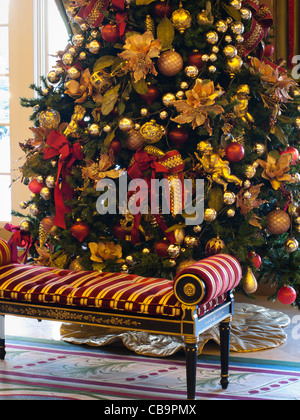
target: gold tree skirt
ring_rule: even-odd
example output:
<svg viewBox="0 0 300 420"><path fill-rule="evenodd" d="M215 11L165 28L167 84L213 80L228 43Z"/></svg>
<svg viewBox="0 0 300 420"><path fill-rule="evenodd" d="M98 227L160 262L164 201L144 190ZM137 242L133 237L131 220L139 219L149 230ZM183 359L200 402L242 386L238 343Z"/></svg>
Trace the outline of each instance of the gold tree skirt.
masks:
<svg viewBox="0 0 300 420"><path fill-rule="evenodd" d="M290 318L283 313L252 304L235 303L235 312L231 325L231 351L240 352L249 352L278 347L286 341L287 337L283 329L290 324ZM64 323L61 328L61 338L66 341L76 344L94 346L103 346L120 342L128 349L138 354L159 357L165 357L170 356L184 348L184 339L179 337L149 334L151 333L130 331L126 332L108 328L82 326L74 324L68 324ZM199 336L198 345L198 354L202 352L203 348L208 341L212 340L219 344L220 343L218 326L215 326Z"/></svg>

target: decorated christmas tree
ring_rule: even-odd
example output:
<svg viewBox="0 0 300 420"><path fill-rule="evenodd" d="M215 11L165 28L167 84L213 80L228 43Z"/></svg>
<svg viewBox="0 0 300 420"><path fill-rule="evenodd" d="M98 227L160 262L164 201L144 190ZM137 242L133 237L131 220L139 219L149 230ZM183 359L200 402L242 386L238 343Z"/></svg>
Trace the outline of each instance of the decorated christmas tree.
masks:
<svg viewBox="0 0 300 420"><path fill-rule="evenodd" d="M22 210L14 213L22 218L11 239L16 245L21 239L29 256L28 262L74 270L93 270L172 278L179 270L195 261L217 253L228 253L238 258L244 270L243 291L249 295L256 291L258 279L274 284L274 297L278 296L282 302L300 304L300 253L298 243L300 231L299 170L300 89L283 63L271 61L272 47L269 35L273 22L269 9L257 1L221 0L158 0L81 0L69 2L67 12L75 32L65 50L57 53L57 64L44 78L42 87L32 86L37 94L35 99L22 99L23 106L32 108L32 137L20 145L27 158L21 169L23 182L28 185L31 195L29 201L20 203ZM155 189L153 180L168 182L160 190ZM160 195L169 197L168 212ZM204 187L198 201L199 186Z"/></svg>

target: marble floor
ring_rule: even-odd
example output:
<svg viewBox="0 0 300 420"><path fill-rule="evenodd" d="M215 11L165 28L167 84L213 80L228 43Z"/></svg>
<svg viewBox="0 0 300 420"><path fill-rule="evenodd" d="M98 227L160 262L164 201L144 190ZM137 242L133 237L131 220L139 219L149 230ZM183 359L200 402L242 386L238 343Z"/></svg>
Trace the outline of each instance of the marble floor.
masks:
<svg viewBox="0 0 300 420"><path fill-rule="evenodd" d="M291 321L289 325L284 330L287 335L287 340L281 346L274 349L270 349L259 351L243 353L232 352L232 355L242 357L254 359L273 360L293 362L300 362L300 314L299 310L294 309L289 306L283 305L278 301L274 302L268 301L266 297L257 297L255 302L251 302L242 296L237 296L235 301L251 303L278 311L288 315ZM47 321L37 322L39 321L29 319L7 316L6 319L6 335L13 336L18 336L26 338L34 338L60 340L60 328L61 324L59 322ZM204 354L218 354L219 350L218 346L213 343L208 343L204 349Z"/></svg>

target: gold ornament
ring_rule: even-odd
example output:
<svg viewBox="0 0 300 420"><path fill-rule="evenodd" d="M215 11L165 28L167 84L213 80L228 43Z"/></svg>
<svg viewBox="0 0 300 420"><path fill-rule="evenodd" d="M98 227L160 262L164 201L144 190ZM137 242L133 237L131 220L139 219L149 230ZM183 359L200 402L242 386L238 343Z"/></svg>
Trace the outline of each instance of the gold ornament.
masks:
<svg viewBox="0 0 300 420"><path fill-rule="evenodd" d="M245 28L242 22L238 21L231 23L231 31L236 35L242 35L244 32Z"/></svg>
<svg viewBox="0 0 300 420"><path fill-rule="evenodd" d="M225 33L228 29L228 25L226 21L222 20L221 20L216 23L217 31L221 33Z"/></svg>
<svg viewBox="0 0 300 420"><path fill-rule="evenodd" d="M230 3L231 6L238 10L242 7L242 1L240 0L232 0Z"/></svg>
<svg viewBox="0 0 300 420"><path fill-rule="evenodd" d="M45 201L49 201L50 200L52 195L50 189L47 187L45 187L41 190L40 195Z"/></svg>
<svg viewBox="0 0 300 420"><path fill-rule="evenodd" d="M185 236L185 230L182 228L177 228L174 232L175 239L177 244L180 245L183 243Z"/></svg>
<svg viewBox="0 0 300 420"><path fill-rule="evenodd" d="M52 70L48 73L47 77L48 81L52 84L55 84L59 82L60 78L60 76L53 70Z"/></svg>
<svg viewBox="0 0 300 420"><path fill-rule="evenodd" d="M151 15L147 15L144 23L144 27L145 31L150 31L155 37L155 23Z"/></svg>
<svg viewBox="0 0 300 420"><path fill-rule="evenodd" d="M276 210L269 213L266 220L267 224L266 228L269 233L277 235L280 235L288 231L291 225L291 221L290 216L286 212L279 209L276 209Z"/></svg>
<svg viewBox="0 0 300 420"><path fill-rule="evenodd" d="M140 130L133 130L131 131L130 131L128 139L126 141L126 146L129 150L133 150L133 151L137 150L142 147L145 143L145 139L143 137L140 132Z"/></svg>
<svg viewBox="0 0 300 420"><path fill-rule="evenodd" d="M183 60L180 54L174 51L166 51L161 54L161 55L157 62L157 65L160 72L165 76L170 77L174 76L179 73L182 69L184 64Z"/></svg>
<svg viewBox="0 0 300 420"><path fill-rule="evenodd" d="M194 264L196 261L192 259L187 259L189 260L185 260L181 262L178 266L177 270L177 274L186 268Z"/></svg>
<svg viewBox="0 0 300 420"><path fill-rule="evenodd" d="M88 45L88 47L87 45L89 51L93 54L98 54L100 50L101 46L99 42L96 40L92 40Z"/></svg>
<svg viewBox="0 0 300 420"><path fill-rule="evenodd" d="M29 220L24 220L20 223L20 227L19 225L21 231L25 232L29 232L31 228L31 224Z"/></svg>
<svg viewBox="0 0 300 420"><path fill-rule="evenodd" d="M129 132L134 128L134 124L132 120L129 118L123 117L119 122L119 129L124 132Z"/></svg>
<svg viewBox="0 0 300 420"><path fill-rule="evenodd" d="M93 73L90 79L91 83L96 90L100 93L104 93L112 86L113 82L113 81L109 74L100 71L98 72Z"/></svg>
<svg viewBox="0 0 300 420"><path fill-rule="evenodd" d="M175 259L179 257L180 255L180 249L181 249L179 245L173 244L168 247L167 252L170 258Z"/></svg>
<svg viewBox="0 0 300 420"><path fill-rule="evenodd" d="M228 183L232 182L239 186L242 186L242 181L231 173L228 161L223 161L219 155L213 151L213 147L209 141L203 141L198 144L197 149L200 153L202 157L200 157L198 153L195 153L196 158L199 160L201 166L207 173L211 175L211 180L223 186L224 190L226 191Z"/></svg>
<svg viewBox="0 0 300 420"><path fill-rule="evenodd" d="M132 266L136 264L135 263L134 259L132 255L130 255L125 258L126 263L128 266Z"/></svg>
<svg viewBox="0 0 300 420"><path fill-rule="evenodd" d="M229 44L230 45L225 46L223 50L223 55L224 53L225 57L233 59L231 58L233 58L237 56L237 50L233 45Z"/></svg>
<svg viewBox="0 0 300 420"><path fill-rule="evenodd" d="M100 129L99 125L94 123L89 126L88 130L90 134L90 135L95 137L100 135Z"/></svg>
<svg viewBox="0 0 300 420"><path fill-rule="evenodd" d="M85 36L84 38L83 34L77 34L73 36L72 41L75 46L79 46L79 47L83 45L85 40Z"/></svg>
<svg viewBox="0 0 300 420"><path fill-rule="evenodd" d="M216 238L211 239L206 245L205 250L205 252L206 256L211 256L219 254L226 246L223 240L221 240L219 236Z"/></svg>
<svg viewBox="0 0 300 420"><path fill-rule="evenodd" d="M234 209L230 209L227 211L227 215L229 218L233 218L234 217L236 213Z"/></svg>
<svg viewBox="0 0 300 420"><path fill-rule="evenodd" d="M206 40L209 44L214 45L218 43L219 37L217 32L215 31L209 31L206 35Z"/></svg>
<svg viewBox="0 0 300 420"><path fill-rule="evenodd" d="M53 109L49 108L47 110L40 113L39 116L39 122L41 127L51 130L54 130L58 128L60 123L61 119L59 112Z"/></svg>
<svg viewBox="0 0 300 420"><path fill-rule="evenodd" d="M25 201L23 201L19 203L19 207L23 210L25 210L28 206L27 202Z"/></svg>
<svg viewBox="0 0 300 420"><path fill-rule="evenodd" d="M242 7L240 10L241 15L243 20L248 20L252 19L252 11L249 9L245 7Z"/></svg>
<svg viewBox="0 0 300 420"><path fill-rule="evenodd" d="M231 76L233 76L238 73L243 65L243 61L241 57L239 56L235 56L237 57L232 58L227 61L227 69L229 72Z"/></svg>
<svg viewBox="0 0 300 420"><path fill-rule="evenodd" d="M32 204L29 209L30 214L33 216L37 216L40 212L40 211L36 204Z"/></svg>
<svg viewBox="0 0 300 420"><path fill-rule="evenodd" d="M202 226L198 225L196 225L195 227L194 225L193 231L197 234L201 232L202 230Z"/></svg>
<svg viewBox="0 0 300 420"><path fill-rule="evenodd" d="M174 105L174 102L176 102L176 96L172 93L168 93L164 95L162 99L164 105L168 107Z"/></svg>
<svg viewBox="0 0 300 420"><path fill-rule="evenodd" d="M284 245L285 249L288 253L292 253L296 252L299 248L299 243L295 238L291 237L286 241Z"/></svg>
<svg viewBox="0 0 300 420"><path fill-rule="evenodd" d="M69 267L69 270L78 272L83 271L84 271L84 268L82 264L82 259L79 257L78 257L73 261L72 261Z"/></svg>
<svg viewBox="0 0 300 420"><path fill-rule="evenodd" d="M247 165L245 172L245 176L249 179L255 178L254 177L256 174L256 168L252 165Z"/></svg>
<svg viewBox="0 0 300 420"><path fill-rule="evenodd" d="M76 80L80 78L81 74L81 72L75 67L70 67L67 72L67 75L69 79Z"/></svg>
<svg viewBox="0 0 300 420"><path fill-rule="evenodd" d="M185 72L186 76L194 79L198 76L199 72L198 68L195 66L188 66L185 68Z"/></svg>
<svg viewBox="0 0 300 420"><path fill-rule="evenodd" d="M202 10L197 16L197 22L199 26L210 24L212 25L214 22L214 17L212 14L211 9L211 3L209 0L206 4L206 10Z"/></svg>
<svg viewBox="0 0 300 420"><path fill-rule="evenodd" d="M151 121L147 123L142 126L140 132L143 137L147 143L153 144L159 142L163 136L164 135L164 131L162 126L157 124L155 120L151 120Z"/></svg>
<svg viewBox="0 0 300 420"><path fill-rule="evenodd" d="M69 53L65 53L62 58L63 63L67 66L71 66L73 64L74 60L74 59L73 55Z"/></svg>
<svg viewBox="0 0 300 420"><path fill-rule="evenodd" d="M217 217L217 212L216 210L212 208L209 208L205 210L204 215L204 220L207 222L213 222Z"/></svg>
<svg viewBox="0 0 300 420"><path fill-rule="evenodd" d="M246 293L251 294L255 293L257 290L258 285L257 282L256 278L253 272L250 267L249 267L243 283L243 289Z"/></svg>
<svg viewBox="0 0 300 420"><path fill-rule="evenodd" d="M171 19L172 22L174 27L182 34L188 29L190 28L192 23L192 19L191 15L187 10L183 9L183 6L180 2L179 9L173 12Z"/></svg>
<svg viewBox="0 0 300 420"><path fill-rule="evenodd" d="M50 188L54 188L56 183L55 177L50 175L47 177L45 182L47 187Z"/></svg>
<svg viewBox="0 0 300 420"><path fill-rule="evenodd" d="M223 199L225 204L230 205L234 204L236 200L236 195L232 192L226 191L224 194Z"/></svg>
<svg viewBox="0 0 300 420"><path fill-rule="evenodd" d="M185 237L184 242L187 248L193 248L198 245L198 239L193 236L188 235L188 236Z"/></svg>
<svg viewBox="0 0 300 420"><path fill-rule="evenodd" d="M253 148L253 151L259 155L261 156L262 155L266 152L266 148L264 144L258 143L257 142Z"/></svg>

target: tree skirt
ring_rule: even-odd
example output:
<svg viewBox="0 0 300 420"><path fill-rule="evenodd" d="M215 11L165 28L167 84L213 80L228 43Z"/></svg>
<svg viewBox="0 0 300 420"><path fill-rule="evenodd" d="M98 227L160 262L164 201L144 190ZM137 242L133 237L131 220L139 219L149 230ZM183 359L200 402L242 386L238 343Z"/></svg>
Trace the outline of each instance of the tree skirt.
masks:
<svg viewBox="0 0 300 420"><path fill-rule="evenodd" d="M252 304L235 303L235 312L231 325L231 351L240 352L249 352L278 347L286 341L287 337L283 329L290 324L290 318L283 313ZM135 353L147 356L164 357L170 356L181 350L186 346L182 337L159 335L155 335L147 332L125 331L108 328L82 326L74 324L64 323L61 327L61 336L62 340L76 344L94 346L104 346L121 342L127 348ZM208 341L212 340L220 345L219 327L215 326L199 336L198 341L198 354L201 354L203 348Z"/></svg>

